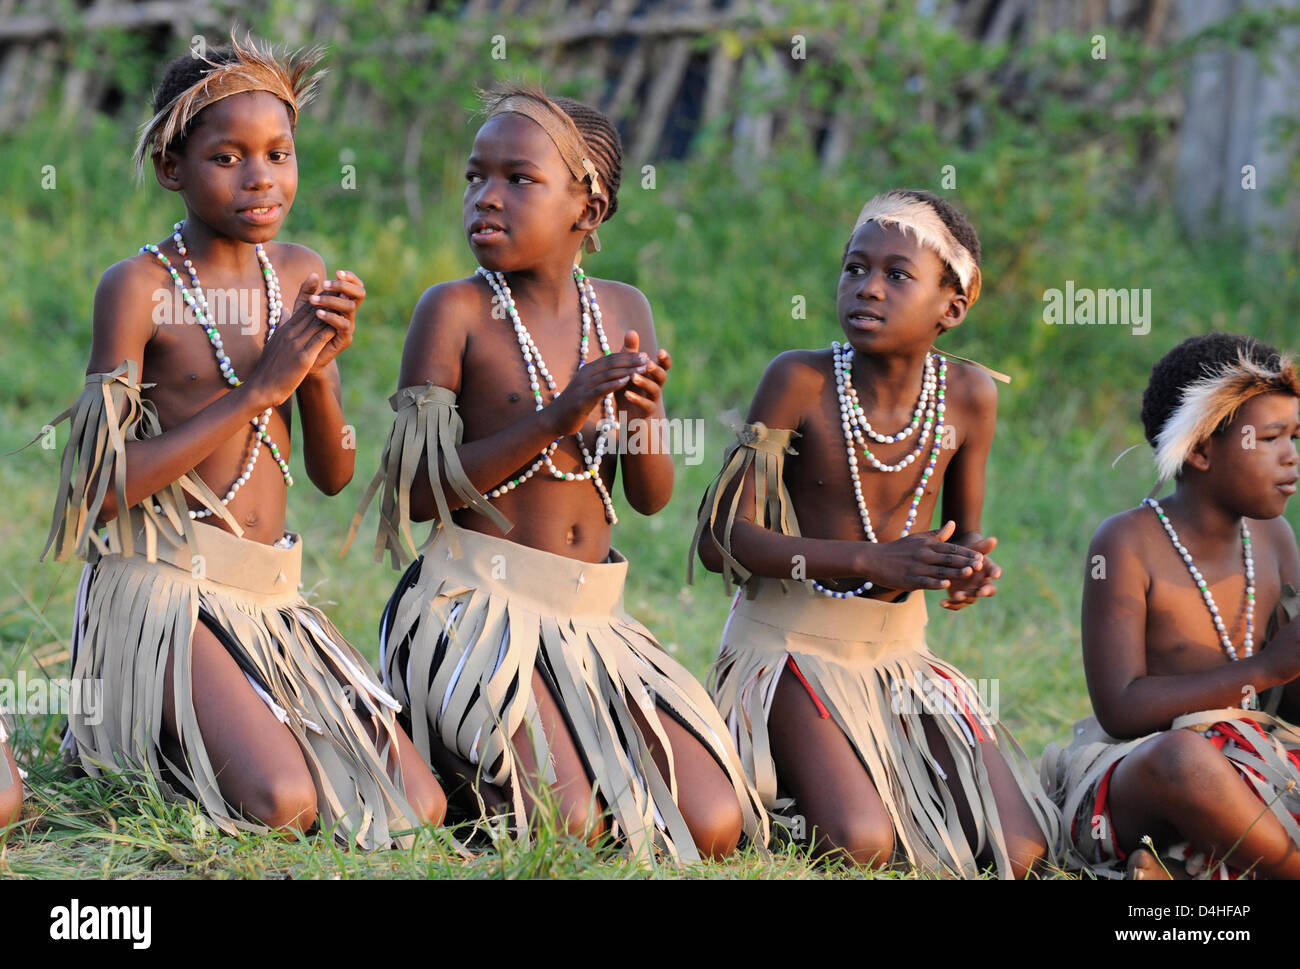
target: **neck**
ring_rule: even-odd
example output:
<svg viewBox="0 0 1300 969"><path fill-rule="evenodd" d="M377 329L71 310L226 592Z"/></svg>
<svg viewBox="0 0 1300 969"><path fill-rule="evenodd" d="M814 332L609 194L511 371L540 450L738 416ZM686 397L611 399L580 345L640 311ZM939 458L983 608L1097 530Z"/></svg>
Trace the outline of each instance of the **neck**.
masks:
<svg viewBox="0 0 1300 969"><path fill-rule="evenodd" d="M218 234L204 222L188 213L180 231L190 257L197 267L206 267L214 271L236 274L257 263L254 245L241 240Z"/></svg>
<svg viewBox="0 0 1300 969"><path fill-rule="evenodd" d="M853 358L853 384L864 409L911 407L921 392L926 355L931 351L926 347L886 354L869 354L854 350Z"/></svg>
<svg viewBox="0 0 1300 969"><path fill-rule="evenodd" d="M558 262L511 271L504 274L513 293L519 298L523 298L540 307L543 311L559 316L572 308L576 290L573 275L573 263L571 258L567 264Z"/></svg>
<svg viewBox="0 0 1300 969"><path fill-rule="evenodd" d="M1180 530L1180 537L1186 545L1189 537L1199 544L1232 544L1240 541L1241 516L1231 509L1224 506L1200 487L1198 482L1185 477L1177 486L1173 495L1161 504L1168 514L1179 518L1181 523L1174 526ZM1188 535L1181 534L1184 529Z"/></svg>

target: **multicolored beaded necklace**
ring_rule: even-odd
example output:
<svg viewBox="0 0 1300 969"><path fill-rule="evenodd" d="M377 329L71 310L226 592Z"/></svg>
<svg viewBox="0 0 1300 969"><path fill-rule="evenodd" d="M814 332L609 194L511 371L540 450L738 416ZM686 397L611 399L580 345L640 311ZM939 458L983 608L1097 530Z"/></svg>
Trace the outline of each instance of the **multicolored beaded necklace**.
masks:
<svg viewBox="0 0 1300 969"><path fill-rule="evenodd" d="M872 542L878 542L861 488L856 450L860 446L867 461L878 471L893 473L905 470L923 452L927 439L932 437L933 442L928 463L913 494L905 525L900 538L908 535L915 521L919 505L937 462L943 436L946 387L946 358L936 353L927 354L921 391L910 423L895 434L882 434L875 431L867 420L852 383L853 348L835 341L832 346L836 384L850 476L856 502L866 538ZM900 461L892 465L879 461L867 445L865 438L881 443L893 443L907 439L920 427L916 448ZM840 592L828 588L815 580L809 581L821 595L844 599L862 595L874 587L870 579L852 591Z"/></svg>
<svg viewBox="0 0 1300 969"><path fill-rule="evenodd" d="M189 288L169 259L156 245L147 244L139 251L153 254L168 272L181 293L183 300L191 309L212 345L221 374L231 386L238 387L243 382L236 374L211 314L207 298L200 284L196 269L189 257L181 232L183 222L176 222L172 238L190 279ZM266 443L280 468L286 486L293 486L293 480L288 464L266 431L273 408L268 407L258 416L249 420L253 428L252 443L248 461L221 501L227 506L238 491L250 478L259 456L262 444ZM262 245L257 243L255 250L265 282L268 308L267 341L272 337L279 323L283 305L277 275ZM189 510L190 519L200 519L213 514L212 509Z"/></svg>
<svg viewBox="0 0 1300 969"><path fill-rule="evenodd" d="M1181 542L1166 513L1155 498L1149 497L1142 501L1155 512L1176 550L1183 560L1200 592L1209 611L1220 640L1220 646L1232 661L1239 659L1207 583L1193 561L1191 554ZM1244 658L1252 655L1255 594L1253 556L1249 529L1244 518L1241 522L1241 534L1246 585L1245 636L1243 646Z"/></svg>
<svg viewBox="0 0 1300 969"><path fill-rule="evenodd" d="M581 430L575 434L586 470L581 472L560 472L550 459L560 442L559 437L550 443L526 472L505 482L485 495L489 499L497 498L523 484L545 465L554 479L572 482L591 480L603 502L607 523L617 524L617 516L609 493L600 475L600 463L609 450L610 439L618 431L613 394L607 394L603 401L604 419L598 423L594 455L588 451ZM520 319L514 299L504 274L480 267L476 270L489 284L510 317L520 347L536 410L541 411L545 404L541 391L541 382L545 382L553 402L557 395L556 384L529 332ZM593 286L579 267L575 266L572 273L580 296L581 320L578 363L580 368L587 360L590 329L594 326L602 352L607 356L611 352L603 329L601 313Z"/></svg>

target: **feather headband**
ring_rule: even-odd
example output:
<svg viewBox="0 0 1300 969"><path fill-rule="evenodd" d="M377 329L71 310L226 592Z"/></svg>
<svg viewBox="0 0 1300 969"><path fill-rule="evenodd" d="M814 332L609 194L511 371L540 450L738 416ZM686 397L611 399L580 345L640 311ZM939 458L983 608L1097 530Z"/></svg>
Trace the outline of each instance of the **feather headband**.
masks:
<svg viewBox="0 0 1300 969"><path fill-rule="evenodd" d="M1240 408L1252 398L1267 392L1278 391L1300 397L1300 382L1290 356L1275 357L1268 362L1274 366L1260 364L1239 350L1238 361L1225 364L1185 387L1179 404L1155 438L1155 462L1161 484L1177 475L1193 449L1233 419Z"/></svg>
<svg viewBox="0 0 1300 969"><path fill-rule="evenodd" d="M553 142L566 166L576 180L589 182L589 194L601 193L601 187L598 172L588 155L585 141L572 118L537 88L517 88L502 92L487 93L483 97L484 108L489 118L501 113L512 112L526 116L539 125ZM589 253L599 251L601 245L594 229L583 239L583 250Z"/></svg>
<svg viewBox="0 0 1300 969"><path fill-rule="evenodd" d="M885 227L893 226L913 236L919 244L934 251L957 276L971 306L978 300L981 287L981 276L979 268L969 250L957 240L937 212L928 203L895 190L875 196L862 209L854 225L854 232L866 223L874 221Z"/></svg>
<svg viewBox="0 0 1300 969"><path fill-rule="evenodd" d="M146 163L180 136L198 113L212 103L235 94L251 91L266 91L280 98L291 112L291 124L296 125L299 111L315 95L318 82L324 71L313 71L325 52L319 47L296 51L290 55L286 63L282 63L269 48L259 47L250 35L242 45L232 33L231 44L236 58L228 63L216 63L205 57L200 58L213 66L197 82L174 98L142 126L140 139L133 155L138 177L142 177Z"/></svg>

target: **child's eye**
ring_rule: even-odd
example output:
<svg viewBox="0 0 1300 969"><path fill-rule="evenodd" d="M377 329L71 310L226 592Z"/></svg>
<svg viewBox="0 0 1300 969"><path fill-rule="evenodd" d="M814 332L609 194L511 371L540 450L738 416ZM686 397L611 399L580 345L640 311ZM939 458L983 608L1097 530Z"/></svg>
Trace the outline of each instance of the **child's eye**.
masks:
<svg viewBox="0 0 1300 969"><path fill-rule="evenodd" d="M911 279L910 275L904 271L899 269L894 269L889 272L890 277L892 278Z"/></svg>
<svg viewBox="0 0 1300 969"><path fill-rule="evenodd" d="M527 176L522 174L517 173L511 176L511 181L519 184L532 183L534 180Z"/></svg>
<svg viewBox="0 0 1300 969"><path fill-rule="evenodd" d="M844 272L847 274L856 276L865 272L864 268L858 264L850 264L845 267Z"/></svg>
<svg viewBox="0 0 1300 969"><path fill-rule="evenodd" d="M276 150L271 152L272 160L279 162L287 161L291 153L284 150Z"/></svg>
<svg viewBox="0 0 1300 969"><path fill-rule="evenodd" d="M228 165L234 163L236 160L236 156L231 153L222 153L212 158L218 165Z"/></svg>
<svg viewBox="0 0 1300 969"><path fill-rule="evenodd" d="M481 180L481 178L477 172L467 172L465 176L467 183L474 184Z"/></svg>

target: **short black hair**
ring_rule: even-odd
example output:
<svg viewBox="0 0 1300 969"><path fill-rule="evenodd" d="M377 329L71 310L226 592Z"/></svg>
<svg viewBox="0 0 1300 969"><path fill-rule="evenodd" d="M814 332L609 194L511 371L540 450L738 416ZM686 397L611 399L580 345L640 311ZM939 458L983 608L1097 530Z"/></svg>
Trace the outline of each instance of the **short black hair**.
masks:
<svg viewBox="0 0 1300 969"><path fill-rule="evenodd" d="M618 206L617 192L621 183L623 159L622 143L617 129L603 112L584 103L568 97L553 97L552 102L567 114L573 121L591 154L591 160L600 177L602 189L609 199L610 204L602 221L606 221L614 215Z"/></svg>
<svg viewBox="0 0 1300 969"><path fill-rule="evenodd" d="M1189 337L1169 351L1154 365L1142 398L1141 419L1146 440L1155 448L1159 434L1181 402L1188 386L1227 365L1236 364L1242 354L1249 360L1269 369L1278 369L1282 356L1277 349L1250 336L1218 332Z"/></svg>
<svg viewBox="0 0 1300 969"><path fill-rule="evenodd" d="M968 250L977 266L981 265L982 249L977 232L962 212L946 199L924 190L900 189L897 193L930 206L940 218L956 240ZM940 280L940 286L951 287L961 294L966 295L959 278L953 268L945 261L944 266L944 273ZM846 242L841 262L847 254L851 239Z"/></svg>

